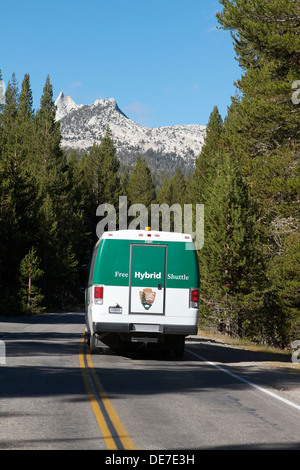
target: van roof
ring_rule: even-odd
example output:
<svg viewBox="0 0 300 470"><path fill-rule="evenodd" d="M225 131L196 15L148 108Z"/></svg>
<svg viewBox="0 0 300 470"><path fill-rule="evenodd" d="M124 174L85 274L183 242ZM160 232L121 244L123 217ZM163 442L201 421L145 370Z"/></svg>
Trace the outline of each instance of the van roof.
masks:
<svg viewBox="0 0 300 470"><path fill-rule="evenodd" d="M191 234L182 233L176 232L156 231L152 230L137 230L124 230L108 231L103 233L100 239L116 239L129 240L154 239L162 241L192 242L193 240Z"/></svg>

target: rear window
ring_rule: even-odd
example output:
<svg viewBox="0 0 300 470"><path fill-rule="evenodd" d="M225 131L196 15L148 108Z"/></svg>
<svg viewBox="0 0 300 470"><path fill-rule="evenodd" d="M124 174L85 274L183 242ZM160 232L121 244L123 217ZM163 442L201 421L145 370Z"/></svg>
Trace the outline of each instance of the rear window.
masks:
<svg viewBox="0 0 300 470"><path fill-rule="evenodd" d="M175 288L198 287L199 283L198 266L197 258L195 250L186 249L186 242L174 242L168 244L167 263L167 272L166 287Z"/></svg>
<svg viewBox="0 0 300 470"><path fill-rule="evenodd" d="M130 240L116 240L104 239L100 241L98 255L95 264L93 280L94 284L118 285L125 286L129 286L129 271L130 249Z"/></svg>

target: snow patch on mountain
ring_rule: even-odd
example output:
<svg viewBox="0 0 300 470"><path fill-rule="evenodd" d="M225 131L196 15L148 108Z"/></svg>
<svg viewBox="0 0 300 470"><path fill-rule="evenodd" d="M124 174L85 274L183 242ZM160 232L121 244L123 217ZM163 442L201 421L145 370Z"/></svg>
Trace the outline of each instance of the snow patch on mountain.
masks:
<svg viewBox="0 0 300 470"><path fill-rule="evenodd" d="M62 118L68 114L73 110L75 110L79 109L82 105L79 105L74 102L70 96L65 96L63 92L61 91L55 102L55 104L57 108L56 115L56 119L57 121L62 119Z"/></svg>
<svg viewBox="0 0 300 470"><path fill-rule="evenodd" d="M62 147L66 149L75 149L88 151L94 143L100 143L109 125L112 138L118 154L123 151L143 154L149 150L163 154L173 154L185 160L194 160L199 155L204 142L206 131L205 125L180 125L150 128L142 126L127 117L119 108L114 98L106 99L97 99L94 103L87 105L77 104L68 96L61 92L55 102L57 108L56 119L61 122Z"/></svg>

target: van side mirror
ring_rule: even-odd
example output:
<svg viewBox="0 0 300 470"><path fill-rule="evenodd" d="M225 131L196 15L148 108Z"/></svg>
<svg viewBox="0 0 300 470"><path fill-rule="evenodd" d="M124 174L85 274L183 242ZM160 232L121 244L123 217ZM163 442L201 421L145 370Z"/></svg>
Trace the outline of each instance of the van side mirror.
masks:
<svg viewBox="0 0 300 470"><path fill-rule="evenodd" d="M79 287L80 291L83 292L85 291L86 283L87 279L88 265L85 264L81 266L79 270L79 281L78 279Z"/></svg>

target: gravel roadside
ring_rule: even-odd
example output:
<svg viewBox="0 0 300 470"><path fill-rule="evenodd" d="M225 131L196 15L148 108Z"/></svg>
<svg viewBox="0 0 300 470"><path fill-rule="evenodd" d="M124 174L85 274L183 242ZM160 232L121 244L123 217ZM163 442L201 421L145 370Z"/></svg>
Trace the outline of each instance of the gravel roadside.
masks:
<svg viewBox="0 0 300 470"><path fill-rule="evenodd" d="M292 361L292 355L294 350L289 351L275 352L271 350L259 348L257 351L255 347L248 346L234 345L219 336L204 334L200 333L196 336L191 336L186 339L186 347L197 345L197 352L206 361L211 362L235 374L239 375L250 382L266 389L300 406L300 363L296 363Z"/></svg>

